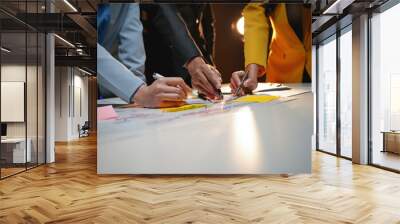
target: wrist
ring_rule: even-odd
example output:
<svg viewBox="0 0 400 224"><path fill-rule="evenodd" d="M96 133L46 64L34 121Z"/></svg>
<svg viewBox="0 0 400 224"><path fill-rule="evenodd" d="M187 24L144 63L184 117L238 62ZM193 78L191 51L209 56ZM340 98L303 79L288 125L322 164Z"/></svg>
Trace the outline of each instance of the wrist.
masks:
<svg viewBox="0 0 400 224"><path fill-rule="evenodd" d="M144 84L145 85L141 85L137 90L132 99L132 102L136 103L141 104L142 99L144 98L147 92L147 88L149 88Z"/></svg>
<svg viewBox="0 0 400 224"><path fill-rule="evenodd" d="M189 71L194 69L195 68L199 65L201 64L205 64L205 63L204 59L200 56L198 56L188 61L188 64L187 62L186 67Z"/></svg>
<svg viewBox="0 0 400 224"><path fill-rule="evenodd" d="M263 76L265 71L264 67L258 64L252 63L253 64L249 64L246 66L246 70L250 71L249 72L249 73L256 74L257 77L259 77Z"/></svg>

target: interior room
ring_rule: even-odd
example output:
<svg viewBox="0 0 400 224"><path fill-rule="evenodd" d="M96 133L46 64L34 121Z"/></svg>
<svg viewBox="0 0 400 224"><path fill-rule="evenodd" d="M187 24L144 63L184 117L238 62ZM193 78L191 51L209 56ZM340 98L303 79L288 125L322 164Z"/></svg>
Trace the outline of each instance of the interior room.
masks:
<svg viewBox="0 0 400 224"><path fill-rule="evenodd" d="M398 5L382 13L378 14L374 14L371 20L371 32L373 33L371 39L371 49L374 53L371 59L372 63L371 74L372 83L371 90L371 131L372 149L371 162L379 166L388 167L392 169L399 170L399 165L400 159L398 151L398 132L400 123L399 118L399 102L396 96L399 96L399 68L394 59L399 46L394 43L395 39L399 34L388 27L399 17L398 12L400 8Z"/></svg>
<svg viewBox="0 0 400 224"><path fill-rule="evenodd" d="M104 99L98 85L100 74L98 60L100 38L97 34L99 5L135 1L99 0L1 0L0 5L0 112L1 133L0 156L0 223L282 223L400 223L400 217L400 159L400 67L398 59L400 31L396 29L400 16L400 2L395 0L314 0L278 1L270 4L305 4L311 11L312 72L310 83L305 84L307 90L291 97L284 108L277 110L277 115L245 120L256 111L237 108L230 116L232 123L216 119L225 115L216 111L209 119L200 116L195 122L208 131L197 128L171 131L165 128L183 127L189 123L179 123L179 117L166 119L167 126L154 127L145 133L135 132L118 135L107 120L99 117L98 107L114 105L114 101ZM229 86L232 72L245 69L246 20L243 11L249 2L214 3L207 1L213 14L214 44L213 58L215 67L220 71L223 85ZM116 121L126 126L142 126L120 112L136 106L124 103L114 107L120 117ZM153 155L150 145L166 143L177 147L174 153L167 144L161 155ZM203 138L192 140L189 136L208 136L235 136L235 142ZM232 156L212 148L214 143L238 153ZM229 158L241 162L242 173L229 163L219 162ZM273 157L268 158L257 150L264 149L279 151ZM280 172L296 165L307 172ZM161 142L162 136L180 136L186 136L181 140L171 139ZM268 113L275 104L256 104ZM139 137L154 133L153 141L145 142ZM304 83L276 83L294 88ZM146 32L145 12L141 11L140 18ZM127 153L138 152L142 148L148 150L138 154L120 154L120 149ZM259 84L268 81L264 75L258 78ZM139 113L135 117L146 119L147 114ZM204 155L213 156L206 162L202 161ZM123 142L122 136L136 140ZM141 10L151 2L140 3ZM272 129L274 124L281 124L279 129ZM148 164L151 168L139 170ZM306 110L297 110L307 106L311 106ZM189 172L176 172L182 168ZM295 127L284 125L293 122Z"/></svg>
<svg viewBox="0 0 400 224"><path fill-rule="evenodd" d="M1 42L2 46L8 46L2 48L1 57L1 118L2 154L1 177L9 176L32 168L45 163L45 90L45 75L44 71L45 61L45 35L39 32L32 27L27 27L20 24L15 24L14 29L6 32L1 32ZM6 20L6 15L2 14L2 18Z"/></svg>
<svg viewBox="0 0 400 224"><path fill-rule="evenodd" d="M96 81L89 64L84 66L71 63L63 64L64 56L73 56L87 55L87 47L81 46L86 50L76 51L76 47L55 33L50 42L47 31L61 28L38 26L44 19L39 17L47 12L46 1L3 1L1 15L2 20L1 27L1 127L2 142L1 147L1 179L5 178L44 164L54 162L54 142L66 142L86 136L95 126L90 126L89 115L89 94L92 98L96 96L95 86L88 84ZM79 42L79 31L69 30L68 34L59 34L76 36L75 41ZM58 74L53 77L53 86L49 85L49 73ZM49 130L49 124L53 124L55 129ZM54 115L54 120L48 119ZM49 97L49 90L53 91ZM26 21L31 21L29 25ZM48 99L53 99L52 103ZM54 106L49 108L49 104ZM93 120L93 110L91 117Z"/></svg>

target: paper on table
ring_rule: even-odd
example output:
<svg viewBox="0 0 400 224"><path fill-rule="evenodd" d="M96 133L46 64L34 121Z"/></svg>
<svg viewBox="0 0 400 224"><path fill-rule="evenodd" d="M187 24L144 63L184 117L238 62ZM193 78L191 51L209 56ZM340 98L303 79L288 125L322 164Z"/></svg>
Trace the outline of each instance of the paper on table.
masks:
<svg viewBox="0 0 400 224"><path fill-rule="evenodd" d="M98 107L97 110L97 119L100 120L111 120L116 119L118 118L118 114L115 111L111 105L110 106Z"/></svg>
<svg viewBox="0 0 400 224"><path fill-rule="evenodd" d="M292 96L301 94L311 92L311 90L309 89L302 89L294 88L292 89L280 91L268 92L269 95L272 95L282 97L290 97ZM266 92L256 92L255 95L261 95L266 94Z"/></svg>
<svg viewBox="0 0 400 224"><path fill-rule="evenodd" d="M121 99L122 98L115 97L111 98L108 98L97 100L97 104L100 105L105 105L103 106L110 105L122 105L129 104Z"/></svg>
<svg viewBox="0 0 400 224"><path fill-rule="evenodd" d="M227 98L223 101L228 102L237 102L258 103L263 103L267 102L272 101L279 98L279 96L263 95L247 95L233 100L229 99L234 97L232 96L224 97ZM205 107L208 105L210 106L214 104L200 99L191 99L186 101L188 104L179 107L163 108L162 107L161 111L168 112L178 112L188 110L196 109Z"/></svg>
<svg viewBox="0 0 400 224"><path fill-rule="evenodd" d="M197 98L189 98L188 100L187 98L185 102L188 104L211 104L211 102L203 99Z"/></svg>
<svg viewBox="0 0 400 224"><path fill-rule="evenodd" d="M269 102L275 100L279 98L279 96L263 95L248 95L241 97L234 100L232 101L234 102L249 102L262 103Z"/></svg>
<svg viewBox="0 0 400 224"><path fill-rule="evenodd" d="M179 107L165 108L160 109L165 112L176 112L188 110L195 109L199 108L206 107L206 104L187 104L189 105L184 105Z"/></svg>
<svg viewBox="0 0 400 224"><path fill-rule="evenodd" d="M286 90L290 89L289 87L281 84L275 83L258 83L257 87L253 92L273 91L282 90ZM222 93L225 94L229 94L231 93L231 89L229 85L223 85L221 89Z"/></svg>

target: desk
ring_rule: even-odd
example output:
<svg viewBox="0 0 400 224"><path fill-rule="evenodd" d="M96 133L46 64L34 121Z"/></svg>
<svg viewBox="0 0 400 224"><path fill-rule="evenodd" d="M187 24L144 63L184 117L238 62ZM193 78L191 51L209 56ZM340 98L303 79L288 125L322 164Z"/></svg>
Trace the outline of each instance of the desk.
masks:
<svg viewBox="0 0 400 224"><path fill-rule="evenodd" d="M31 139L27 138L28 143L25 152L25 138L8 138L4 139L1 139L2 150L1 155L3 160L4 159L6 164L7 163L20 164L31 161Z"/></svg>
<svg viewBox="0 0 400 224"><path fill-rule="evenodd" d="M398 154L400 154L400 132L398 131L385 131L381 132L383 135L383 148L382 152L390 152Z"/></svg>
<svg viewBox="0 0 400 224"><path fill-rule="evenodd" d="M121 119L114 121L98 121L97 169L99 174L274 174L311 172L311 139L313 128L313 96L310 90L310 85L304 84L290 85L293 89L288 92L283 91L271 92L267 94L286 96L277 101L266 103L244 105L227 111L210 110L207 114L203 113L204 107L190 112L179 112L179 116L174 115L169 118L161 118L151 122L144 122L148 113L140 113L140 110L151 110L154 116L163 112L152 109L134 108L116 109L117 113L123 117L127 110L139 110L136 114L127 119Z"/></svg>

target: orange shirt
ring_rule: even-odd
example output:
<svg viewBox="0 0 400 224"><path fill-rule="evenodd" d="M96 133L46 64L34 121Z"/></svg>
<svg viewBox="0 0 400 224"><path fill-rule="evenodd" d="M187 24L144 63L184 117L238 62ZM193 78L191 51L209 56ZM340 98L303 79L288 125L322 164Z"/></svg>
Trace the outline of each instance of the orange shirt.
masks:
<svg viewBox="0 0 400 224"><path fill-rule="evenodd" d="M261 66L260 75L267 73L267 82L276 82L285 83L302 82L304 68L311 77L311 9L304 8L306 16L304 16L303 27L303 41L302 43L290 25L287 17L285 4L278 4L272 13L267 17L265 14L265 9L262 3L249 3L243 10L245 24L244 31L244 39L245 67L249 64L257 64ZM271 40L269 40L270 26L273 31Z"/></svg>

